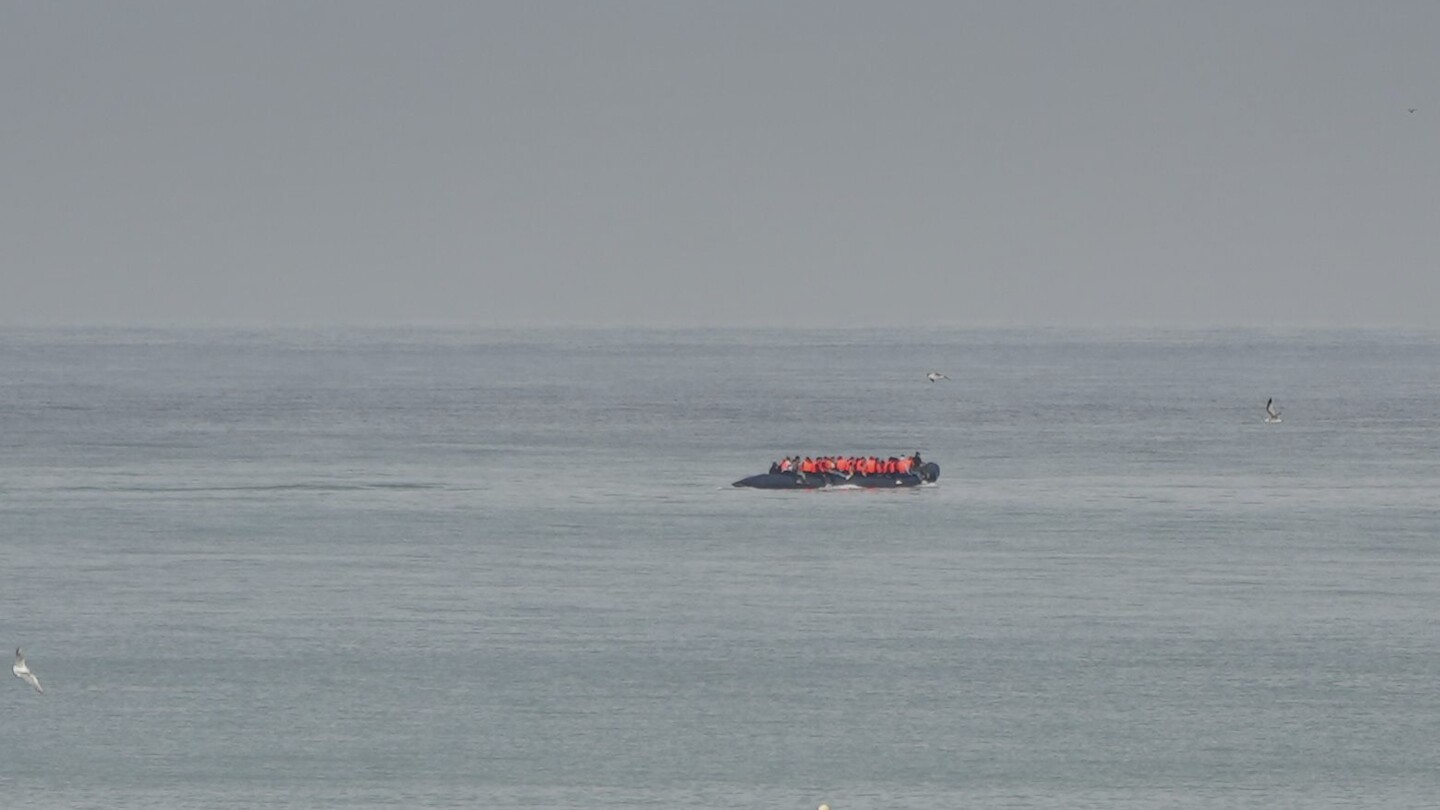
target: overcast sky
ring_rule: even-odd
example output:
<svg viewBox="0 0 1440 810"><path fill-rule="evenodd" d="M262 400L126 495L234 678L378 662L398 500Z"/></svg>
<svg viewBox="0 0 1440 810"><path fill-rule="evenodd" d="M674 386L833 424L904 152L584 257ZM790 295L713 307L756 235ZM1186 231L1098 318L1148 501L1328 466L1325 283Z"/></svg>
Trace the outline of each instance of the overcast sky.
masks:
<svg viewBox="0 0 1440 810"><path fill-rule="evenodd" d="M1366 325L1440 328L1440 3L1434 2L786 2L41 2L0 0L0 324L314 324L959 325Z"/></svg>

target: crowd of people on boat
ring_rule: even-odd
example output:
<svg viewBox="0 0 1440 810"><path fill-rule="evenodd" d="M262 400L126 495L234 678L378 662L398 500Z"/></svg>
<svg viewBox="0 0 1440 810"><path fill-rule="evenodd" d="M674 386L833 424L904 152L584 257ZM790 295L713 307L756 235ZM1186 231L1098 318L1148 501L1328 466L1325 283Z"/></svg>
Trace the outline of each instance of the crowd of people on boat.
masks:
<svg viewBox="0 0 1440 810"><path fill-rule="evenodd" d="M847 477L854 475L905 475L917 472L924 462L917 450L913 455L888 458L853 456L788 457L772 464L770 474L794 473L802 477L807 474L825 473L838 474Z"/></svg>

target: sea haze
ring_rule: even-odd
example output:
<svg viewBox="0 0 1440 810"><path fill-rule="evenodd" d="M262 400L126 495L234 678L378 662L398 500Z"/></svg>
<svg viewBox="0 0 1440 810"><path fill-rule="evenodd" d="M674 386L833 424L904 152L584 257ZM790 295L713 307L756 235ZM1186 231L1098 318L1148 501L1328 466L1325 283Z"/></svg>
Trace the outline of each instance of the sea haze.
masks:
<svg viewBox="0 0 1440 810"><path fill-rule="evenodd" d="M202 807L815 808L1053 807L1057 808L1420 807L1440 796L1440 549L1440 336L1433 333L1202 331L455 331L433 330L240 331L0 329L0 642L23 647L45 695L12 678L3 692L0 792L30 807L185 808ZM938 486L892 491L768 492L729 487L784 454L916 452L942 465ZM1265 424L1264 402L1273 396L1284 422Z"/></svg>

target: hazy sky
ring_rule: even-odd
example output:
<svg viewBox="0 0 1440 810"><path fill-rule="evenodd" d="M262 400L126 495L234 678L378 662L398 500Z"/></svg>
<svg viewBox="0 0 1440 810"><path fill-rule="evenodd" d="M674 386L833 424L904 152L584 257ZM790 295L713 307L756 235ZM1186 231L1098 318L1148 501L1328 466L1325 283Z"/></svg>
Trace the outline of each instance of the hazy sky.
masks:
<svg viewBox="0 0 1440 810"><path fill-rule="evenodd" d="M506 2L0 2L0 324L59 323L313 324L358 323L752 325L949 324L1440 325L1440 2L1162 2Z"/></svg>

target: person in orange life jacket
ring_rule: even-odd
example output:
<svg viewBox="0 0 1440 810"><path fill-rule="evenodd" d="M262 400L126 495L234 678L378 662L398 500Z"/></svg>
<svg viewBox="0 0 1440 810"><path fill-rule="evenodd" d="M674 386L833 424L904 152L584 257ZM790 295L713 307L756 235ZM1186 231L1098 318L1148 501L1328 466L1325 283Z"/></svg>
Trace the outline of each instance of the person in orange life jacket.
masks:
<svg viewBox="0 0 1440 810"><path fill-rule="evenodd" d="M785 457L780 460L777 466L778 468L778 472L789 472L792 470L793 466L789 457Z"/></svg>

